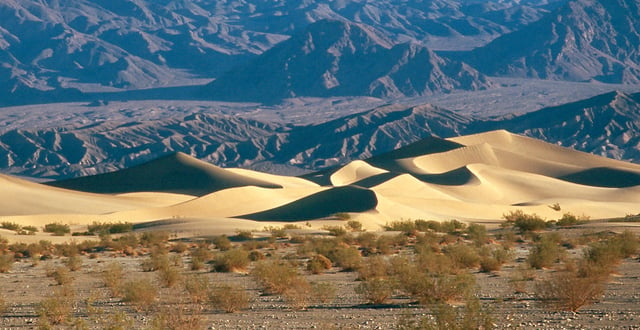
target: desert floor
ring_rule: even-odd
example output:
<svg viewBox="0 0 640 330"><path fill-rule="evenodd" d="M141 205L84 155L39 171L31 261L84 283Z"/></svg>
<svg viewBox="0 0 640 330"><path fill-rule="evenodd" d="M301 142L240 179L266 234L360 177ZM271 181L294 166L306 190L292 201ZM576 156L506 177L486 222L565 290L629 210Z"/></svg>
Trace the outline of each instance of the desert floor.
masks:
<svg viewBox="0 0 640 330"><path fill-rule="evenodd" d="M300 230L288 231L288 238L269 238L269 233L258 233L254 236L268 236L249 241L232 240L234 248L244 246L269 260L279 258L292 261L301 277L312 283L328 283L336 292L327 303L314 299L311 294L298 306L283 294L268 294L252 274L257 264L265 261L252 261L246 268L233 272L214 272L210 264L199 270L192 270L191 264L198 247L203 247L211 253L212 264L222 254L213 242L191 241L161 241L154 247L141 243L121 249L109 248L100 252L100 244L94 244L93 252L79 252L81 264L77 270L69 272L71 280L66 284L58 285L51 273L59 267L68 269L69 258L61 255L70 251L69 246L76 246L82 251L84 237L65 236L67 243L61 244L56 252L45 258L39 256L18 258L9 271L0 274L0 285L4 307L0 327L8 329L60 328L120 329L135 328L218 329L285 329L306 328L329 329L386 329L397 328L425 318L434 326L435 307L418 303L398 288L383 303L373 304L355 289L364 281L358 280L360 271L345 271L336 265L320 274L312 274L304 267L310 258L300 253L301 241ZM580 259L585 248L600 238L629 229L637 234L634 224L615 224L598 222L567 228L556 228L534 233L516 234L507 239L499 235L505 231L498 228L489 231L486 246L510 246L511 255L498 271L482 272L475 265L463 271L472 275L476 282L473 293L496 329L631 329L640 328L640 264L635 254L616 263L604 283L604 293L575 312L554 310L538 299L535 288L545 277L560 271L566 261L539 269L527 268L527 259L538 235L559 234L559 246L567 246L565 260ZM248 305L233 313L227 313L209 302L193 302L182 283L193 277L205 278L212 286L230 285L239 286L248 296ZM113 294L103 280L104 271L115 262L123 268L122 282L147 278L157 289L157 296L148 304L137 305ZM179 275L169 288L161 278L161 271L143 271L143 264L160 245ZM339 243L359 249L364 265L378 254L387 259L415 253L415 239L408 235L408 242L383 253L368 254L362 243ZM473 244L465 234L437 234L448 244ZM57 313L43 314L43 302L51 298L68 307ZM462 302L453 298L449 303L462 314ZM396 237L405 234L394 232L379 232L375 234ZM356 237L362 233L349 233L346 237ZM525 272L530 280L521 278ZM85 237L97 241L98 237ZM520 283L517 291L514 282Z"/></svg>

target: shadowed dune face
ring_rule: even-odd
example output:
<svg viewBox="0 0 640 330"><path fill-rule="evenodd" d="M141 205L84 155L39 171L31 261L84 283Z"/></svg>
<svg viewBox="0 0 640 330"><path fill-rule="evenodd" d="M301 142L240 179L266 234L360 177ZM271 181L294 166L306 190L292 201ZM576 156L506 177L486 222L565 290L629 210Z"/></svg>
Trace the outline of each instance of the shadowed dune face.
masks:
<svg viewBox="0 0 640 330"><path fill-rule="evenodd" d="M88 192L116 194L145 191L156 192L166 192L202 196L206 194L225 189L244 186L256 186L268 188L283 188L279 184L235 173L198 160L182 153L177 153L159 159L124 170L104 174L48 183L48 185L63 188Z"/></svg>
<svg viewBox="0 0 640 330"><path fill-rule="evenodd" d="M330 189L308 196L294 202L270 210L241 216L237 218L261 221L301 221L325 218L341 212L352 212L356 213L369 211L375 209L378 203L376 195L373 191L363 188L355 186L344 186Z"/></svg>
<svg viewBox="0 0 640 330"><path fill-rule="evenodd" d="M122 171L43 185L8 177L1 177L0 204L3 220L38 226L53 221L73 223L79 225L100 222L127 221L142 226L155 226L185 233L232 233L237 229L260 229L267 223L306 221L318 228L329 221L337 221L336 213L349 213L351 218L362 222L365 228L377 230L387 222L402 219L501 221L503 214L517 210L537 214L550 220L557 219L564 213L583 214L595 219L618 217L640 213L640 166L584 153L501 131L495 131L449 139L429 138L389 153L300 177L284 177L242 169L223 169L181 154L172 155ZM560 204L561 212L550 208L552 204Z"/></svg>

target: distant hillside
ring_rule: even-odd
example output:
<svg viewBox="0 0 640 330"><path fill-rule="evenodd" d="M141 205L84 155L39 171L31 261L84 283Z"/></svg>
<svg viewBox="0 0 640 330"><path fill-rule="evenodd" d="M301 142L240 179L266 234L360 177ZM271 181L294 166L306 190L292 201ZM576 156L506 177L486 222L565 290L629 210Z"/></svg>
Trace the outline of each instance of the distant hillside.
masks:
<svg viewBox="0 0 640 330"><path fill-rule="evenodd" d="M501 36L485 46L474 50L470 55L461 56L486 74L563 80L586 81L594 80L609 83L640 83L640 4L635 0L571 0L566 4L540 20L514 32Z"/></svg>
<svg viewBox="0 0 640 330"><path fill-rule="evenodd" d="M425 47L414 44L395 45L367 26L332 20L322 20L308 26L305 30L271 49L247 64L230 71L211 83L204 93L213 99L276 101L284 98L302 96L314 96L318 97L360 95L383 97L396 97L426 95L438 92L445 92L457 89L474 90L486 88L492 85L487 78L466 64L440 57Z"/></svg>
<svg viewBox="0 0 640 330"><path fill-rule="evenodd" d="M457 0L430 1L426 6L422 0L338 1L326 0L302 2L295 0L270 1L254 0L211 1L207 0L156 1L146 0L69 0L65 1L13 0L0 0L0 94L0 105L58 102L78 99L78 89L86 92L141 89L181 85L203 84L252 59L304 29L310 24L325 19L339 20L368 26L395 43L416 43L437 49L466 50L486 43L502 34L515 30L538 19L565 0L541 0L519 1L488 0L480 3Z"/></svg>
<svg viewBox="0 0 640 330"><path fill-rule="evenodd" d="M577 102L548 108L520 116L489 120L463 116L452 111L427 104L418 106L389 105L319 124L304 126L295 126L244 119L234 116L215 115L202 113L175 118L150 121L118 122L107 121L78 127L72 126L25 130L10 130L0 134L0 168L5 173L43 178L65 178L102 173L133 166L160 156L180 152L219 166L253 168L279 173L295 173L332 167L357 159L367 159L432 136L450 137L493 130L504 129L555 144L612 158L640 162L640 94L613 92Z"/></svg>

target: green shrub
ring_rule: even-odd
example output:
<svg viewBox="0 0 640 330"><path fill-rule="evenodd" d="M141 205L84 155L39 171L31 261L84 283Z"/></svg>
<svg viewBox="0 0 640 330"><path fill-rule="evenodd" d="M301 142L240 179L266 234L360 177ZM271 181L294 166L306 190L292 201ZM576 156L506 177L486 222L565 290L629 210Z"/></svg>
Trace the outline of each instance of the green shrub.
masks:
<svg viewBox="0 0 640 330"><path fill-rule="evenodd" d="M169 241L169 233L162 231L146 231L142 233L139 239L139 243L148 248L160 245Z"/></svg>
<svg viewBox="0 0 640 330"><path fill-rule="evenodd" d="M398 231L406 233L407 235L411 235L415 234L417 230L415 222L410 220L401 220L399 221L393 221L383 226L384 230L389 231Z"/></svg>
<svg viewBox="0 0 640 330"><path fill-rule="evenodd" d="M352 271L357 270L360 265L362 258L360 252L356 248L350 247L339 247L331 252L328 256L337 266L342 268L346 271Z"/></svg>
<svg viewBox="0 0 640 330"><path fill-rule="evenodd" d="M512 211L508 214L503 215L503 217L506 221L507 224L512 225L517 228L522 232L535 231L541 230L547 228L547 222L536 214L526 214L521 210L515 210L517 211Z"/></svg>
<svg viewBox="0 0 640 330"><path fill-rule="evenodd" d="M561 218L557 220L556 225L562 227L568 227L586 223L588 221L589 217L585 216L581 216L579 217L574 215L570 213L565 213Z"/></svg>
<svg viewBox="0 0 640 330"><path fill-rule="evenodd" d="M363 227L362 223L356 220L349 220L345 226L351 231L355 232L359 232L363 230L362 227Z"/></svg>
<svg viewBox="0 0 640 330"><path fill-rule="evenodd" d="M296 267L288 262L283 260L272 259L257 262L251 273L252 276L257 280L267 293L274 294L281 294L290 288L293 284L298 282L299 273Z"/></svg>
<svg viewBox="0 0 640 330"><path fill-rule="evenodd" d="M21 229L21 225L20 225L16 223L4 221L5 222L0 223L0 227L4 229L15 231L19 231Z"/></svg>
<svg viewBox="0 0 640 330"><path fill-rule="evenodd" d="M223 252L219 253L215 258L213 266L213 270L220 272L240 272L245 271L248 266L250 262L249 257L249 252L241 248L236 248Z"/></svg>
<svg viewBox="0 0 640 330"><path fill-rule="evenodd" d="M564 257L565 250L559 245L558 238L552 235L542 235L539 241L530 249L527 261L530 267L538 269L549 267L558 262Z"/></svg>
<svg viewBox="0 0 640 330"><path fill-rule="evenodd" d="M58 223L49 223L44 226L44 232L51 233L52 233L56 236L63 236L66 234L70 233L70 229L69 225Z"/></svg>
<svg viewBox="0 0 640 330"><path fill-rule="evenodd" d="M116 234L130 232L133 230L133 224L128 222L107 223L93 222L94 223L88 226L87 231L93 235L100 234Z"/></svg>
<svg viewBox="0 0 640 330"><path fill-rule="evenodd" d="M480 257L477 250L465 244L455 244L453 245L448 245L443 249L443 253L451 258L451 260L455 263L456 267L465 268L474 268L478 266L480 261Z"/></svg>
<svg viewBox="0 0 640 330"><path fill-rule="evenodd" d="M222 236L218 236L213 239L213 243L216 247L218 249L221 251L226 251L231 249L232 248L232 244L228 237L225 235L220 235Z"/></svg>
<svg viewBox="0 0 640 330"><path fill-rule="evenodd" d="M181 275L180 269L174 266L166 266L168 267L163 267L159 269L157 275L160 282L163 286L168 288L172 287L179 282L182 276Z"/></svg>
<svg viewBox="0 0 640 330"><path fill-rule="evenodd" d="M467 228L465 232L468 239L473 241L477 246L480 246L489 243L489 238L486 227L482 225L476 224L470 224Z"/></svg>
<svg viewBox="0 0 640 330"><path fill-rule="evenodd" d="M342 226L332 226L326 225L322 227L323 230L327 230L328 231L330 235L339 237L347 234L347 230Z"/></svg>

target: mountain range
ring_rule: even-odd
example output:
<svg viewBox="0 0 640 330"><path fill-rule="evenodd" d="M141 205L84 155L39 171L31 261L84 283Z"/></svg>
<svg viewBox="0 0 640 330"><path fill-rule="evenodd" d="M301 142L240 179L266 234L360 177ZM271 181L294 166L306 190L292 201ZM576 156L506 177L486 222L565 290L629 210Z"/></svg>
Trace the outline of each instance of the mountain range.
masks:
<svg viewBox="0 0 640 330"><path fill-rule="evenodd" d="M181 152L221 166L253 168L276 173L299 173L329 168L358 159L366 159L413 143L430 136L451 137L498 129L505 129L560 145L612 158L636 161L640 160L640 94L612 92L577 102L548 108L518 116L509 116L491 119L462 115L456 112L427 104L416 106L392 104L317 124L297 125L246 119L238 116L206 113L189 114L178 117L144 121L117 121L109 120L83 125L9 130L0 134L0 167L5 173L49 179L67 178L108 172L136 165L162 155Z"/></svg>
<svg viewBox="0 0 640 330"><path fill-rule="evenodd" d="M606 82L638 83L638 14L636 2L629 0L546 0L510 1L442 0L425 2L417 0L346 1L232 1L218 2L202 0L161 1L131 0L99 1L77 0L61 1L1 0L0 9L0 89L7 93L0 101L3 105L84 100L91 100L93 92L117 91L212 83L201 90L174 90L157 93L169 98L252 99L274 103L286 97L361 95L394 98L445 92L457 89L475 90L492 86L485 76L500 75L582 81L594 80Z"/></svg>

